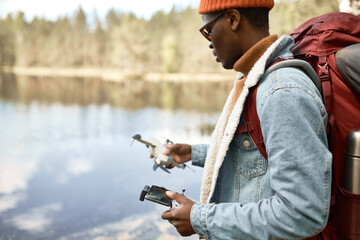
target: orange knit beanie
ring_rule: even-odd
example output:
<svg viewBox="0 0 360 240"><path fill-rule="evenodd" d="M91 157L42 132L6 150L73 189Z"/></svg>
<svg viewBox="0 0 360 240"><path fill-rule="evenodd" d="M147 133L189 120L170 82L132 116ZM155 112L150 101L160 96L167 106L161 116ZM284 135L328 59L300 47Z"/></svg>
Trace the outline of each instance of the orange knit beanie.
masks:
<svg viewBox="0 0 360 240"><path fill-rule="evenodd" d="M242 8L263 7L271 9L272 9L274 5L274 0L200 0L200 4L198 9L198 13L201 14L205 14L231 8Z"/></svg>

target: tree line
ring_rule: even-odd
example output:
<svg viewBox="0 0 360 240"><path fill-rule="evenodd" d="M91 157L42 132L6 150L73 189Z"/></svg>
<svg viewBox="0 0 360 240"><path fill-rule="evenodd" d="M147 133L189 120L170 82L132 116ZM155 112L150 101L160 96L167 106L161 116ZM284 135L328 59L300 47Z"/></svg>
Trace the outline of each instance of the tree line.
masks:
<svg viewBox="0 0 360 240"><path fill-rule="evenodd" d="M169 12L158 11L148 20L138 17L132 13L122 12L114 9L110 9L103 20L95 14L88 16L80 6L72 16L60 17L54 21L38 17L34 17L31 21L26 21L24 12L19 12L0 19L0 66L49 67L81 67L114 68L129 72L213 72L222 68L215 62L211 52L208 48L208 43L201 35L198 30L203 24L197 10L190 7L183 9L174 8ZM281 0L270 13L270 31L280 35L289 33L301 23L308 19L325 13L338 11L338 2L334 0Z"/></svg>

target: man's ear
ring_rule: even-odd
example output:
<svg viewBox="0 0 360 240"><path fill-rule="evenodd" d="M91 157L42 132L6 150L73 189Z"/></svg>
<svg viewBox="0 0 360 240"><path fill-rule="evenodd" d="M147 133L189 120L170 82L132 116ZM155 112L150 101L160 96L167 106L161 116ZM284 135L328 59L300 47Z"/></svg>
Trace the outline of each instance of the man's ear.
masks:
<svg viewBox="0 0 360 240"><path fill-rule="evenodd" d="M227 17L228 15L228 20L230 24L232 30L235 31L239 28L241 19L241 16L238 10L234 9L228 9L226 12Z"/></svg>

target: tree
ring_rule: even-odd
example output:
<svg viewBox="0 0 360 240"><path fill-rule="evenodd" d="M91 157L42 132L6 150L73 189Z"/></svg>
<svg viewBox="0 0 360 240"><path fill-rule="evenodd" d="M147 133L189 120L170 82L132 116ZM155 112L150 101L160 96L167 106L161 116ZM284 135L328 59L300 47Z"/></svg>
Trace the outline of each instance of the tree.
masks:
<svg viewBox="0 0 360 240"><path fill-rule="evenodd" d="M102 66L104 57L105 57L106 53L105 48L106 50L107 41L107 37L101 23L100 19L96 16L95 20L96 22L96 27L93 33L92 32L91 42L91 46L89 50L91 50L92 55L91 57L91 61L92 65L98 66Z"/></svg>
<svg viewBox="0 0 360 240"><path fill-rule="evenodd" d="M270 13L270 30L272 33L276 33L280 35L286 34L290 34L293 30L302 23L311 18L325 14L325 13L336 12L338 11L338 4L337 0L303 0L299 1L289 0L283 0L276 4L274 8Z"/></svg>
<svg viewBox="0 0 360 240"><path fill-rule="evenodd" d="M175 40L173 36L169 35L168 35L163 38L162 43L161 58L162 56L162 70L165 72L177 72L178 69L177 64L177 48Z"/></svg>
<svg viewBox="0 0 360 240"><path fill-rule="evenodd" d="M86 15L84 11L80 5L79 8L76 14L75 13L75 18L73 31L74 31L73 37L74 47L74 65L78 66L82 66L85 64L86 46L86 40L88 32L88 27L87 22Z"/></svg>
<svg viewBox="0 0 360 240"><path fill-rule="evenodd" d="M113 8L111 8L108 12L106 16L106 29L110 30L111 31L112 29L120 24L120 14Z"/></svg>
<svg viewBox="0 0 360 240"><path fill-rule="evenodd" d="M0 66L11 66L15 65L16 56L15 45L15 35L12 28L13 23L13 19L11 15L9 14L8 14L6 19L2 20L1 18L0 21Z"/></svg>
<svg viewBox="0 0 360 240"><path fill-rule="evenodd" d="M53 67L92 67L116 67L129 73L152 72L217 72L222 71L222 66L215 61L206 41L197 30L204 24L196 9L190 7L183 9L173 7L170 12L158 11L148 20L140 18L133 14L121 12L114 9L109 10L104 20L99 19L96 12L88 17L80 5L72 16L61 17L54 21L36 17L27 22L23 12L7 16L4 20L0 18L0 65L46 66ZM270 33L281 35L290 33L301 23L313 17L340 10L338 0L280 0L270 13ZM358 6L360 0L343 0L349 2L354 6Z"/></svg>
<svg viewBox="0 0 360 240"><path fill-rule="evenodd" d="M145 70L147 64L149 52L148 46L149 36L149 30L147 27L146 21L143 19L137 19L135 15L131 13L121 15L121 19L120 24L112 29L109 34L109 46L111 50L109 53L109 58L112 64L118 67L120 67L124 70L132 72L140 71L141 72Z"/></svg>
<svg viewBox="0 0 360 240"><path fill-rule="evenodd" d="M15 35L15 51L16 61L16 65L22 66L26 65L24 55L24 39L25 41L24 35L27 23L26 22L24 16L25 16L24 12L19 11L16 15L12 25L12 28Z"/></svg>
<svg viewBox="0 0 360 240"><path fill-rule="evenodd" d="M71 22L68 17L64 17L57 19L53 26L51 33L49 42L52 44L48 47L52 49L52 66L59 66L64 67L73 65L74 58L73 53L74 50L72 30L72 26Z"/></svg>

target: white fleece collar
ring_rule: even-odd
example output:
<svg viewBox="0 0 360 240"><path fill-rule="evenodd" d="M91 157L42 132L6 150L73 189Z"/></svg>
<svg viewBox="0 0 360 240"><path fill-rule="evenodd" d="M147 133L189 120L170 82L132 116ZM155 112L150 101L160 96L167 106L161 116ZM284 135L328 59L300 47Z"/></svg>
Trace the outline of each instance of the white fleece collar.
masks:
<svg viewBox="0 0 360 240"><path fill-rule="evenodd" d="M234 86L228 97L211 138L211 141L207 156L205 163L201 189L200 200L201 203L209 203L214 191L219 172L229 147L239 123L240 117L242 113L245 101L249 93L249 89L257 84L263 74L264 73L267 61L284 38L284 35L274 42L254 65L250 71L245 81L243 90L238 99L230 115L232 101L235 89ZM243 74L238 74L239 78Z"/></svg>

